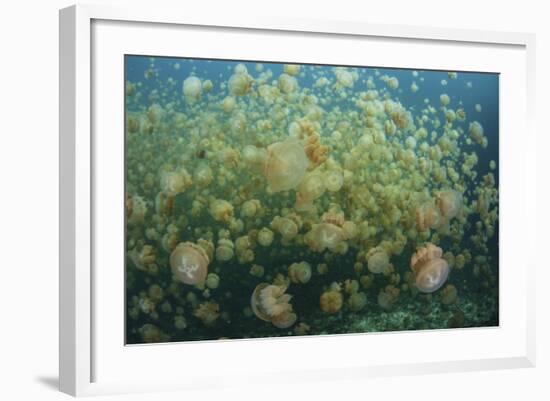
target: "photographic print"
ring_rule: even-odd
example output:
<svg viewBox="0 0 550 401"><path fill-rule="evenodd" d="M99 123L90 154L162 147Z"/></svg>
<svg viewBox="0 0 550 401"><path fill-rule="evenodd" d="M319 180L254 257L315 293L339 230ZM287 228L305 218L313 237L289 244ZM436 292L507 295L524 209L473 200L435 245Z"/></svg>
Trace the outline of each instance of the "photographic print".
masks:
<svg viewBox="0 0 550 401"><path fill-rule="evenodd" d="M125 215L125 288L126 344L279 337L499 326L499 77L497 73L430 70L368 66L320 65L265 61L223 60L125 55L125 63Z"/></svg>

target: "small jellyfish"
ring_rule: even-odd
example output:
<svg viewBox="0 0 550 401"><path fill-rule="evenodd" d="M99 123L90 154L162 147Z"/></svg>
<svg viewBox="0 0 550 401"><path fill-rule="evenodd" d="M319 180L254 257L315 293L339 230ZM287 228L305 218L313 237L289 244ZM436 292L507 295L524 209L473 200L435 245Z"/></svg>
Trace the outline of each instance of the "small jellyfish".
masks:
<svg viewBox="0 0 550 401"><path fill-rule="evenodd" d="M291 282L304 284L308 282L311 278L312 274L311 266L306 262L301 262L299 263L294 263L289 266L288 271Z"/></svg>
<svg viewBox="0 0 550 401"><path fill-rule="evenodd" d="M253 79L250 75L245 72L243 73L236 73L230 77L228 84L231 95L240 96L246 95L250 91L252 87Z"/></svg>
<svg viewBox="0 0 550 401"><path fill-rule="evenodd" d="M297 318L290 303L292 296L286 293L286 287L267 283L259 283L256 287L252 294L250 302L252 310L255 316L264 321L271 322L276 328L288 328L294 324Z"/></svg>
<svg viewBox="0 0 550 401"><path fill-rule="evenodd" d="M330 192L338 192L342 187L344 183L344 177L342 172L335 170L331 170L326 172L324 177L324 181L326 189Z"/></svg>
<svg viewBox="0 0 550 401"><path fill-rule="evenodd" d="M440 102L442 106L446 106L450 103L450 99L449 95L448 95L444 93L440 95Z"/></svg>
<svg viewBox="0 0 550 401"><path fill-rule="evenodd" d="M369 271L376 274L383 273L388 269L390 265L388 253L381 248L377 247L370 250L366 255L368 268Z"/></svg>
<svg viewBox="0 0 550 401"><path fill-rule="evenodd" d="M325 191L325 186L322 174L316 173L308 173L304 178L300 184L298 188L298 192L296 194L296 204L295 206L297 210L308 210L314 200L317 199L323 195Z"/></svg>
<svg viewBox="0 0 550 401"><path fill-rule="evenodd" d="M311 229L306 235L305 241L309 245L310 249L316 252L321 252L328 248L331 251L335 250L340 243L345 239L344 231L339 227L330 223L322 223L320 224L314 224Z"/></svg>

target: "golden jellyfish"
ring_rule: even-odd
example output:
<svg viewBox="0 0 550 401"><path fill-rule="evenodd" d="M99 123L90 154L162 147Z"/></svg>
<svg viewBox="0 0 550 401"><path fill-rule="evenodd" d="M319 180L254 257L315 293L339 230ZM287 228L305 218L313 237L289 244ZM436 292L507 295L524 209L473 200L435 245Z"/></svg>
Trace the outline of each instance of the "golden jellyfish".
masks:
<svg viewBox="0 0 550 401"><path fill-rule="evenodd" d="M228 96L224 98L221 104L221 107L224 112L229 113L234 109L236 105L236 101L234 97L232 96Z"/></svg>
<svg viewBox="0 0 550 401"><path fill-rule="evenodd" d="M253 264L250 269L249 272L251 275L259 278L263 276L265 271L264 267L260 265L254 264Z"/></svg>
<svg viewBox="0 0 550 401"><path fill-rule="evenodd" d="M435 193L436 204L440 210L441 214L445 219L449 220L457 216L461 212L462 206L462 198L461 194L454 190L450 189L444 189L446 190L439 191Z"/></svg>
<svg viewBox="0 0 550 401"><path fill-rule="evenodd" d="M298 88L298 83L296 78L295 77L285 73L284 73L279 76L278 83L278 87L281 92L285 94L289 94L295 92Z"/></svg>
<svg viewBox="0 0 550 401"><path fill-rule="evenodd" d="M283 67L283 69L284 73L285 73L292 76L298 75L298 74L300 71L300 65L298 64L285 64Z"/></svg>
<svg viewBox="0 0 550 401"><path fill-rule="evenodd" d="M216 259L219 261L227 261L233 258L234 254L234 244L230 239L222 238L218 240L218 244L215 253Z"/></svg>
<svg viewBox="0 0 550 401"><path fill-rule="evenodd" d="M242 154L243 160L247 166L251 167L255 170L260 171L265 162L267 154L266 149L258 148L252 145L246 145L243 149Z"/></svg>
<svg viewBox="0 0 550 401"><path fill-rule="evenodd" d="M170 255L170 265L173 273L179 281L185 284L193 285L202 283L205 281L208 271L208 265L210 260L205 250L193 243L189 242L184 242L177 245Z"/></svg>
<svg viewBox="0 0 550 401"><path fill-rule="evenodd" d="M366 293L362 292L355 292L350 295L350 296L348 300L348 305L350 309L351 310L355 312L362 310L366 305L367 301Z"/></svg>
<svg viewBox="0 0 550 401"><path fill-rule="evenodd" d="M282 236L284 240L290 240L294 238L298 233L298 225L291 219L284 217L280 217L276 216L270 226L275 230Z"/></svg>
<svg viewBox="0 0 550 401"><path fill-rule="evenodd" d="M300 184L297 191L296 196L296 202L295 206L296 210L302 211L308 210L312 206L312 202L317 199L323 195L325 191L325 187L322 175L318 173L308 173L304 178Z"/></svg>
<svg viewBox="0 0 550 401"><path fill-rule="evenodd" d="M138 270L149 271L149 267L155 264L156 260L155 252L154 248L150 245L145 245L140 249L138 251L137 247L128 252L128 256Z"/></svg>
<svg viewBox="0 0 550 401"><path fill-rule="evenodd" d="M345 222L345 220L344 213L335 209L330 209L330 210L326 212L322 215L321 219L323 223L330 223L337 226L342 227Z"/></svg>
<svg viewBox="0 0 550 401"><path fill-rule="evenodd" d="M389 256L386 251L379 247L375 247L368 252L366 256L368 269L372 273L378 274L386 272L390 267Z"/></svg>
<svg viewBox="0 0 550 401"><path fill-rule="evenodd" d="M217 274L213 273L209 273L206 278L206 287L210 289L214 289L218 288L220 280L220 278Z"/></svg>
<svg viewBox="0 0 550 401"><path fill-rule="evenodd" d="M450 103L450 99L449 95L445 94L441 94L440 97L440 102L442 106L446 106Z"/></svg>
<svg viewBox="0 0 550 401"><path fill-rule="evenodd" d="M225 222L229 222L233 216L233 212L234 208L230 203L224 200L218 199L213 199L209 206L209 212L212 217L217 221Z"/></svg>
<svg viewBox="0 0 550 401"><path fill-rule="evenodd" d="M266 177L270 188L272 192L286 191L297 187L305 176L308 164L308 160L302 144L297 139L288 139L282 142L277 142L268 146L266 159L264 165L264 174Z"/></svg>
<svg viewBox="0 0 550 401"><path fill-rule="evenodd" d="M299 263L294 263L289 266L288 271L289 277L292 283L298 283L305 284L311 279L312 273L311 265L306 262L301 262Z"/></svg>
<svg viewBox="0 0 550 401"><path fill-rule="evenodd" d="M219 304L211 301L201 303L198 307L194 312L194 316L200 319L202 323L206 326L213 326L220 315L219 312Z"/></svg>
<svg viewBox="0 0 550 401"><path fill-rule="evenodd" d="M205 187L209 186L212 182L214 177L213 178L213 173L211 168L205 163L200 163L197 167L194 172L194 182L200 187Z"/></svg>
<svg viewBox="0 0 550 401"><path fill-rule="evenodd" d="M176 195L184 192L187 188L191 186L192 182L192 178L183 167L175 171L162 171L160 178L160 183L162 191L169 195Z"/></svg>
<svg viewBox="0 0 550 401"><path fill-rule="evenodd" d="M231 95L242 96L246 94L250 91L252 87L253 79L247 72L243 72L241 73L236 73L230 77L228 85Z"/></svg>
<svg viewBox="0 0 550 401"><path fill-rule="evenodd" d="M141 196L137 195L133 195L132 197L127 197L126 201L127 219L127 223L130 225L137 225L143 223L145 216L147 212L147 204Z"/></svg>
<svg viewBox="0 0 550 401"><path fill-rule="evenodd" d="M458 298L457 295L457 290L455 286L451 284L448 284L442 289L441 294L441 302L446 305L448 305L456 303Z"/></svg>
<svg viewBox="0 0 550 401"><path fill-rule="evenodd" d="M155 201L155 208L156 212L160 215L170 215L173 209L175 197L172 195L168 195L162 191L157 194Z"/></svg>
<svg viewBox="0 0 550 401"><path fill-rule="evenodd" d="M343 304L343 296L339 290L335 288L331 288L323 293L320 298L320 307L322 311L328 314L336 314L342 308Z"/></svg>
<svg viewBox="0 0 550 401"><path fill-rule="evenodd" d="M472 139L479 144L483 144L485 139L483 126L477 121L474 121L470 123L469 128L469 134Z"/></svg>
<svg viewBox="0 0 550 401"><path fill-rule="evenodd" d="M259 200L255 199L251 199L251 200L246 201L242 204L241 209L241 216L251 218L255 216L260 212L261 208L261 204Z"/></svg>
<svg viewBox="0 0 550 401"><path fill-rule="evenodd" d="M196 101L200 98L202 90L202 85L201 81L198 77L194 76L190 76L184 80L182 90L183 94L185 98L188 102L192 102Z"/></svg>
<svg viewBox="0 0 550 401"><path fill-rule="evenodd" d="M344 176L342 172L336 170L332 170L325 173L324 180L325 185L326 189L330 192L338 192L342 187L344 183Z"/></svg>
<svg viewBox="0 0 550 401"><path fill-rule="evenodd" d="M415 254L414 253L411 259L411 269L415 272L416 276L415 284L417 289L421 292L426 293L431 293L437 291L445 282L447 280L450 269L446 260L442 258L443 253L441 248L438 247L431 243L427 243L426 246L419 248Z"/></svg>
<svg viewBox="0 0 550 401"><path fill-rule="evenodd" d="M326 249L333 250L345 239L344 231L339 227L330 223L322 223L318 224L314 224L311 229L306 235L305 239L310 249L316 252L322 252Z"/></svg>
<svg viewBox="0 0 550 401"><path fill-rule="evenodd" d="M346 239L352 239L356 238L359 234L360 231L356 223L355 223L351 221L345 221L342 225L343 232Z"/></svg>
<svg viewBox="0 0 550 401"><path fill-rule="evenodd" d="M292 296L286 293L286 286L282 286L266 283L261 283L256 286L251 297L251 307L255 316L264 321L272 323L275 327L282 328L287 328L293 325L297 318L290 303Z"/></svg>
<svg viewBox="0 0 550 401"><path fill-rule="evenodd" d="M266 247L270 246L273 242L274 234L271 230L265 227L261 228L263 229L260 229L257 235L257 241L261 246Z"/></svg>
<svg viewBox="0 0 550 401"><path fill-rule="evenodd" d="M345 88L349 88L353 87L354 83L354 78L352 74L346 69L342 67L335 67L334 69L334 73L336 77L336 88L338 89Z"/></svg>
<svg viewBox="0 0 550 401"><path fill-rule="evenodd" d="M391 309L395 303L398 299L400 293L400 289L392 285L389 285L379 292L377 300L380 307L387 310Z"/></svg>
<svg viewBox="0 0 550 401"><path fill-rule="evenodd" d="M387 79L386 83L389 88L393 90L397 89L399 86L399 82L397 78L395 77L391 77Z"/></svg>
<svg viewBox="0 0 550 401"><path fill-rule="evenodd" d="M428 201L419 206L416 210L416 223L418 231L425 231L431 228L437 228L442 224L441 213L438 208L433 201Z"/></svg>
<svg viewBox="0 0 550 401"><path fill-rule="evenodd" d="M205 91L206 92L210 92L213 88L213 84L211 80L207 79L208 80L205 80L202 86Z"/></svg>

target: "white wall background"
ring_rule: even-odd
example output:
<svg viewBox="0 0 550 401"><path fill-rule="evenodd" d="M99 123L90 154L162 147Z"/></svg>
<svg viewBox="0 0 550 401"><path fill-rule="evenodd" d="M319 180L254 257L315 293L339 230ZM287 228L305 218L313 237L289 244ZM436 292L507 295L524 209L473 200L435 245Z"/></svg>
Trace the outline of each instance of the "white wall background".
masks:
<svg viewBox="0 0 550 401"><path fill-rule="evenodd" d="M0 346L0 400L54 400L68 398L57 392L58 256L58 9L73 3L65 0L5 0L0 7ZM328 382L324 384L283 387L274 382L271 388L251 388L245 391L230 390L223 394L211 392L196 394L169 393L119 397L133 400L210 399L273 400L309 398L317 400L340 399L433 399L449 401L469 399L512 400L522 399L537 400L550 399L550 322L548 286L550 279L548 248L548 181L550 141L546 121L549 114L547 93L550 89L550 31L545 1L524 0L520 2L465 0L456 1L434 0L353 1L349 0L319 1L278 0L269 2L251 1L178 1L157 0L140 2L153 4L157 7L176 4L195 13L245 13L252 8L261 13L302 17L432 26L532 32L537 34L537 114L539 179L538 212L540 217L537 232L523 233L538 241L540 252L537 279L537 368L531 369L377 379L360 382ZM138 2L126 0L95 0L96 3L129 4Z"/></svg>

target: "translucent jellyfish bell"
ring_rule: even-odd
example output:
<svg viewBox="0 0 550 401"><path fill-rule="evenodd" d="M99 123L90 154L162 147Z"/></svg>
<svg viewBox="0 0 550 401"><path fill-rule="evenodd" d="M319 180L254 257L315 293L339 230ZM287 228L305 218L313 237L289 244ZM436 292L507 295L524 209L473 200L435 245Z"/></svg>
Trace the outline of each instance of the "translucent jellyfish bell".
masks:
<svg viewBox="0 0 550 401"><path fill-rule="evenodd" d="M442 258L442 249L429 242L425 247L420 248L411 258L411 268L416 274L415 285L420 292L427 293L431 293L437 291L446 282L450 270L448 262Z"/></svg>
<svg viewBox="0 0 550 401"><path fill-rule="evenodd" d="M202 91L202 84L199 78L195 76L190 76L184 80L183 85L182 91L187 101L195 101L199 99Z"/></svg>
<svg viewBox="0 0 550 401"><path fill-rule="evenodd" d="M308 159L306 155L302 144L297 139L288 139L282 142L277 142L271 145L267 149L267 156L264 165L264 172L272 192L277 192L284 191L296 188L305 176L308 164Z"/></svg>
<svg viewBox="0 0 550 401"><path fill-rule="evenodd" d="M177 278L179 280L185 284L193 285L201 283L205 281L208 271L209 257L203 249L197 245L189 242L185 242L177 245L170 255L170 264L172 271Z"/></svg>
<svg viewBox="0 0 550 401"><path fill-rule="evenodd" d="M462 198L461 194L454 190L450 189L446 189L436 193L436 203L443 217L449 220L457 216L460 212L462 208Z"/></svg>

